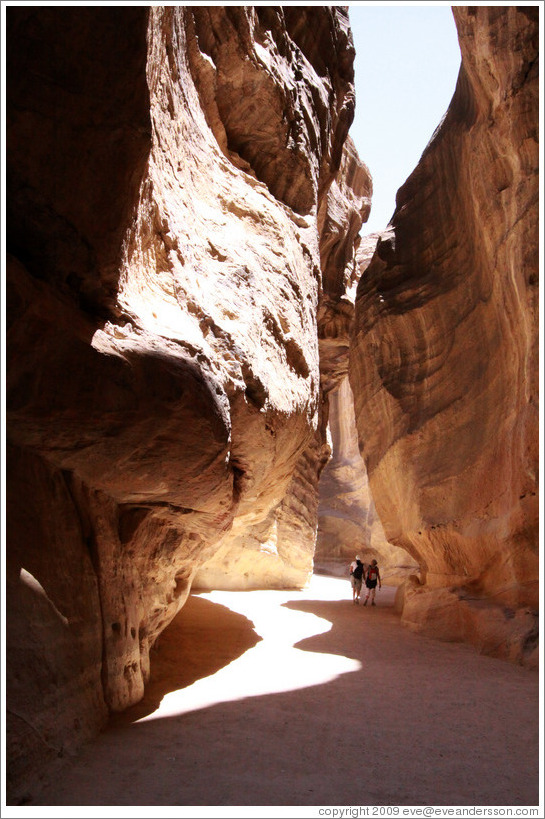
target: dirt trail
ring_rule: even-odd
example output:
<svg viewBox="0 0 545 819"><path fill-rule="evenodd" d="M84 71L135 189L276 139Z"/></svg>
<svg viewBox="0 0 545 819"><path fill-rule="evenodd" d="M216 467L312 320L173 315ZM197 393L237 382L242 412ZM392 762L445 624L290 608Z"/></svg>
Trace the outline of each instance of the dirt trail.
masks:
<svg viewBox="0 0 545 819"><path fill-rule="evenodd" d="M382 588L375 608L352 605L348 580L316 576L304 592L216 592L193 596L164 634L152 656L152 679L143 702L116 720L97 740L82 750L29 806L370 806L533 806L538 804L538 673L481 655L469 647L426 639L403 628L393 611L394 588ZM135 816L135 810L104 814ZM196 815L179 810L175 815Z"/></svg>

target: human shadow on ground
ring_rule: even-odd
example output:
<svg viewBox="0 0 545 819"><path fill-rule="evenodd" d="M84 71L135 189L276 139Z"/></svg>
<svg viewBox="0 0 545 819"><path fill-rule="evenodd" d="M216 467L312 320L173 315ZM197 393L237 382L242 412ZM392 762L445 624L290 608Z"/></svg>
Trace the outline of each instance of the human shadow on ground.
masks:
<svg viewBox="0 0 545 819"><path fill-rule="evenodd" d="M150 653L150 679L146 686L143 700L122 712L111 716L110 726L115 727L134 722L156 711L162 700L169 693L189 686L198 680L214 674L261 641L248 618L225 607L191 594L184 606L165 630Z"/></svg>

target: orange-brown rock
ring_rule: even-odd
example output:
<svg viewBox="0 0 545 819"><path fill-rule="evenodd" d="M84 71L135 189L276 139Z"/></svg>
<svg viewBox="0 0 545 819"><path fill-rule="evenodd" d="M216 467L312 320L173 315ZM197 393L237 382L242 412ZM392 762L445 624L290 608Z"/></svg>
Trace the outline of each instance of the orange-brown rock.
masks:
<svg viewBox="0 0 545 819"><path fill-rule="evenodd" d="M120 710L140 699L149 671L149 648L185 601L196 572L214 556L235 549L235 559L226 567L245 585L242 555L251 541L259 543L260 563L253 584L302 584L312 569L318 472L322 465L317 307L322 287L320 235L328 216L323 204L338 172L354 106L353 47L345 8L183 7L143 8L8 8L8 328L7 429L13 466L9 471L9 686L13 723L9 743L19 747L21 764L10 769L12 793L35 764L63 753L103 724L107 710ZM344 205L349 227L345 254L349 256L362 219ZM40 673L28 675L29 658Z"/></svg>
<svg viewBox="0 0 545 819"><path fill-rule="evenodd" d="M345 575L349 564L357 551L365 563L375 557L380 563L383 578L388 582L398 584L410 572L418 572L418 565L404 550L393 545L386 538L370 492L364 463L359 451L355 426L353 397L347 376L357 283L371 261L380 234L371 234L355 239L353 253L349 256L342 240L343 226L348 220L342 218L343 208L329 207L335 216L327 218L322 235L322 266L330 274L325 276L324 291L318 310L321 382L325 400L324 417L327 423L327 435L331 456L321 475L319 487L318 528L314 569ZM368 170L354 157L351 162L353 173L344 175L343 179L351 178L353 186L359 182L361 214L367 220L372 185ZM341 201L345 203L345 213L353 213L346 196ZM335 195L332 188L329 199Z"/></svg>
<svg viewBox="0 0 545 819"><path fill-rule="evenodd" d="M339 384L348 372L348 356L354 311L355 294L360 275L361 266L357 259L368 256L376 234L362 241L359 232L362 225L369 217L372 188L372 180L368 169L357 156L353 142L349 137L346 143L340 170L319 212L320 234L320 250L323 286L318 308L318 327L322 392L326 395Z"/></svg>
<svg viewBox="0 0 545 819"><path fill-rule="evenodd" d="M355 424L353 396L347 376L328 396L329 406L329 425L331 456L321 475L319 488L318 527L314 568L347 576L347 568L357 553L366 565L374 558L378 561L383 582L396 586L410 574L418 574L418 565L404 549L395 546L387 540L371 494L364 463L359 450Z"/></svg>
<svg viewBox="0 0 545 819"><path fill-rule="evenodd" d="M445 116L412 175L398 192L394 217L359 285L350 372L360 444L374 497L388 540L408 550L420 564L425 584L402 616L425 629L432 621L424 613L428 600L452 587L461 608L471 599L502 605L506 622L521 609L532 611L527 637L518 639L518 659L523 661L534 645L535 614L538 603L538 294L538 18L537 7L453 7L463 58L455 95ZM472 630L451 627L448 638L466 639Z"/></svg>
<svg viewBox="0 0 545 819"><path fill-rule="evenodd" d="M25 781L103 727L108 714L140 700L149 672L149 648L183 605L193 583L241 587L303 585L311 570L316 534L318 478L327 460L328 395L346 378L358 269L354 254L371 195L371 179L346 136L354 112L353 49L345 7L13 7L7 9L7 402L8 476L7 518L8 790L13 801L24 800ZM516 659L536 642L530 625L536 598L537 335L536 252L537 85L535 8L455 7L465 61L453 105L418 169L402 190L390 236L383 236L359 291L351 372L359 434L375 502L389 541L409 551L422 567L425 586L411 580L399 593L405 622L416 628L431 622L450 639L486 634L488 647L505 625L482 604L493 598L506 604L501 616L517 625L506 656ZM456 600L466 613L454 630L444 602Z"/></svg>
<svg viewBox="0 0 545 819"><path fill-rule="evenodd" d="M302 452L290 481L278 504L274 506L265 518L258 516L256 523L244 519L243 528L235 524L213 556L199 569L194 579L194 586L200 588L303 587L312 575L317 530L318 488L321 473L331 453L326 438L329 392L347 372L349 336L358 270L356 255L360 240L358 233L364 220L368 218L372 184L368 170L358 157L352 140L348 137L344 146L340 167L326 197L320 203L318 222L322 288L319 295L318 322L320 381L320 402L317 428L306 449Z"/></svg>

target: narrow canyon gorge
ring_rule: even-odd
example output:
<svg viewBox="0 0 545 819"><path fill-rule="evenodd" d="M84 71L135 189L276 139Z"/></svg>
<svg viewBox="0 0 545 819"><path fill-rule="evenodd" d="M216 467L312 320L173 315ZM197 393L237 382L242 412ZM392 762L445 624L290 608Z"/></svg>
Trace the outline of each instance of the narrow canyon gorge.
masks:
<svg viewBox="0 0 545 819"><path fill-rule="evenodd" d="M150 650L195 590L304 589L316 570L340 573L358 550L366 561L376 556L395 593L395 610L407 631L473 646L476 651L532 669L538 666L539 524L538 7L452 7L463 58L454 97L416 168L398 191L394 215L381 234L365 235L373 194L372 177L349 134L357 103L349 6L316 6L19 6L6 9L6 711L7 789L12 805L46 771L104 729L110 716L141 702L150 674Z"/></svg>

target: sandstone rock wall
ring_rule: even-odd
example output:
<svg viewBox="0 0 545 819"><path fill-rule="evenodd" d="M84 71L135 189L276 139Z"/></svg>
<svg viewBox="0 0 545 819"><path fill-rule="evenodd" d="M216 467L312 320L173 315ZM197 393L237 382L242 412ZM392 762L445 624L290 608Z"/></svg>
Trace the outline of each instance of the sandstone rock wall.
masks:
<svg viewBox="0 0 545 819"><path fill-rule="evenodd" d="M529 654L535 659L535 614L538 603L538 50L538 8L508 7L453 7L462 53L460 76L450 107L412 175L398 192L396 209L388 234L380 239L376 253L358 287L354 341L350 361L350 380L354 392L359 438L377 508L389 541L407 549L420 564L426 585L408 588L403 617L413 627L433 631L442 614L451 623L447 639L467 639L491 649L470 610L495 610L506 634L517 610L525 619L524 636L505 654L525 661ZM495 652L502 653L503 638L495 640ZM465 611L455 626L457 605Z"/></svg>
<svg viewBox="0 0 545 819"><path fill-rule="evenodd" d="M346 577L348 566L357 553L366 565L374 558L379 562L383 583L398 585L410 574L418 575L419 567L415 560L403 549L395 546L387 540L371 494L364 463L359 451L355 422L353 396L346 376L339 386L329 394L329 423L331 458L322 472L319 487L318 527L315 557L315 570L326 571Z"/></svg>
<svg viewBox="0 0 545 819"><path fill-rule="evenodd" d="M350 136L345 145L345 152L339 174L319 212L321 265L323 273L323 286L318 308L318 325L321 383L324 396L341 383L348 371L348 355L353 322L355 294L361 271L362 259L369 257L378 237L375 233L362 241L358 231L369 216L372 193L372 180L368 169L358 158Z"/></svg>
<svg viewBox="0 0 545 819"><path fill-rule="evenodd" d="M408 572L418 572L418 565L405 550L395 546L387 540L372 498L364 463L359 451L354 412L354 400L348 380L349 351L353 329L354 307L358 283L371 261L381 234L369 234L357 237L354 254L348 260L331 253L326 258L325 268L331 270L327 280L327 295L322 298L319 308L319 326L322 387L326 398L327 412L327 435L332 456L323 471L319 486L318 530L315 560L315 569L346 576L348 565L358 552L365 564L375 557L380 563L383 578L390 583L400 583ZM341 236L342 218L337 218L337 233L331 229L323 231L329 240L324 248L335 247L335 235ZM368 181L364 190L370 198L371 187ZM339 214L339 209L329 208ZM365 219L368 214L368 206L365 211Z"/></svg>
<svg viewBox="0 0 545 819"><path fill-rule="evenodd" d="M284 483L281 498L265 518L258 516L256 525L246 525L242 529L235 524L214 555L198 570L193 583L195 588L257 588L270 585L280 587L304 586L311 577L316 541L320 475L330 456L330 448L327 442L328 394L347 372L348 362L349 329L353 312L353 295L359 270L355 257L360 243L359 230L369 214L372 183L368 169L358 156L351 138L347 136L339 168L326 196L321 199L318 211L318 226L321 275L317 309L319 345L320 392L317 426L306 449L302 452L287 488Z"/></svg>
<svg viewBox="0 0 545 819"><path fill-rule="evenodd" d="M329 421L330 443L332 455L324 470L320 484L319 524L316 554L317 559L327 556L344 558L344 562L353 560L354 554L370 547L373 512L369 507L372 502L369 496L363 464L357 444L355 425L350 423L350 409L354 403L347 377L329 396Z"/></svg>
<svg viewBox="0 0 545 819"><path fill-rule="evenodd" d="M9 473L9 682L13 724L10 741L27 763L11 767L10 789L17 794L24 776L102 726L107 713L138 701L149 673L149 647L183 604L198 569L218 553L221 564L246 584L241 554L257 542L262 559L251 584L303 584L311 571L315 538L316 486L323 459L317 312L322 290L320 233L327 218L325 200L338 173L354 108L353 47L345 8L179 7L142 8L8 8L8 327L7 432L15 467ZM359 194L355 195L356 217L350 223L344 254L348 259L361 221ZM35 680L28 673L29 659L42 670ZM49 686L48 698L41 700L41 681ZM358 162L352 148L349 165L354 173Z"/></svg>

